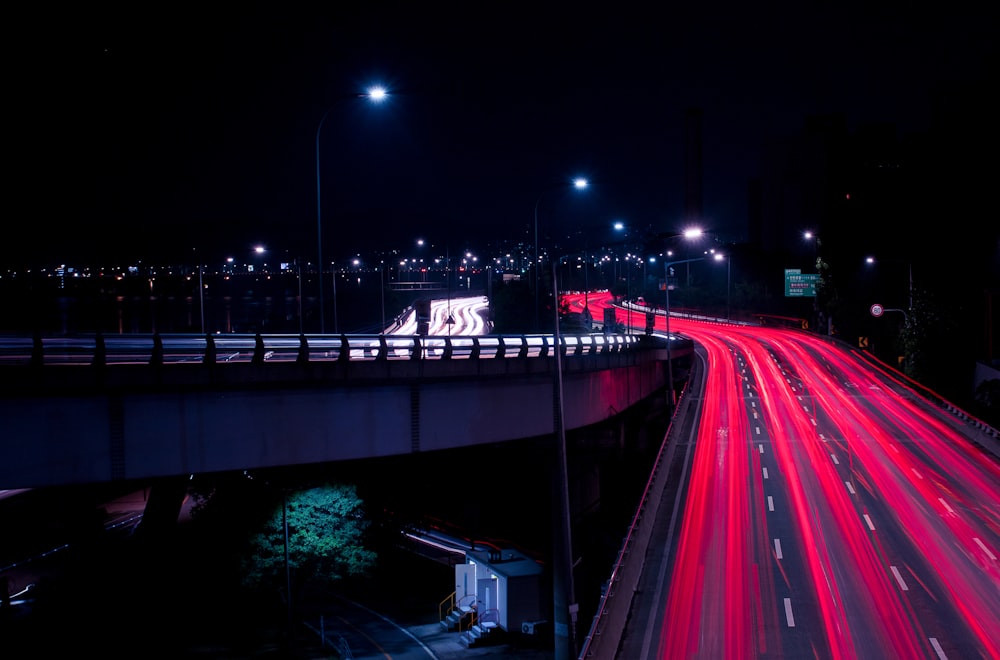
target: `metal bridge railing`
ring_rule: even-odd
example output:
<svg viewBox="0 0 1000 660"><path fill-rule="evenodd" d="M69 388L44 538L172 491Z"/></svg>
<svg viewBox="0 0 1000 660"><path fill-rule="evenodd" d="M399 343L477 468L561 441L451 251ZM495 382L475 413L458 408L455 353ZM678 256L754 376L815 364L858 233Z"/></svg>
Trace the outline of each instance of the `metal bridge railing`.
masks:
<svg viewBox="0 0 1000 660"><path fill-rule="evenodd" d="M275 335L248 334L218 335L180 334L112 335L29 337L24 336L0 337L0 365L93 365L140 364L300 362L447 359L495 359L551 356L555 354L555 337L551 335L417 336L385 335ZM560 335L560 342L564 356L621 352L638 346L643 336L608 334Z"/></svg>

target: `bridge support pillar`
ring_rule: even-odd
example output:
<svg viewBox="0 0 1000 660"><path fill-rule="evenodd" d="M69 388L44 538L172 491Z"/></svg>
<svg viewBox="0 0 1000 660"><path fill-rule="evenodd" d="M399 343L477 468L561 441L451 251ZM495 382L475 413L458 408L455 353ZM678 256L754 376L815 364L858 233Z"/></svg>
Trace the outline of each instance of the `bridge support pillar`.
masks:
<svg viewBox="0 0 1000 660"><path fill-rule="evenodd" d="M136 529L136 535L146 540L161 538L176 525L183 502L187 492L188 477L184 476L157 480L150 488L150 494L145 507L142 519Z"/></svg>

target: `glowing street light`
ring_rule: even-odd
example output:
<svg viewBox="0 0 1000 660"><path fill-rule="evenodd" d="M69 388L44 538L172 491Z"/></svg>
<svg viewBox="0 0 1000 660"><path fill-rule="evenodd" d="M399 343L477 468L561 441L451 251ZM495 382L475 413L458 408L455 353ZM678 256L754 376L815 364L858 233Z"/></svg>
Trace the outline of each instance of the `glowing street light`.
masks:
<svg viewBox="0 0 1000 660"><path fill-rule="evenodd" d="M540 204L545 193L553 189L565 187L565 181L548 188L537 198L534 208L534 295L535 317L535 332L540 331L539 310L539 291L540 271L539 252L538 229L538 212ZM578 177L569 182L576 191L582 191L588 187L589 183L587 179L582 177Z"/></svg>
<svg viewBox="0 0 1000 660"><path fill-rule="evenodd" d="M664 282L665 296L665 321L667 345L668 380L670 391L671 406L676 406L676 395L674 387L671 348L670 323L670 285L671 267L680 264L701 261L706 257L700 257L675 261L665 261L664 266L665 278ZM698 228L690 228L678 233L671 233L660 236L664 238L674 238L678 237L690 240L700 237L704 232Z"/></svg>
<svg viewBox="0 0 1000 660"><path fill-rule="evenodd" d="M913 311L913 283L912 262L908 260L896 260L902 263L906 263L908 274L908 299L909 309ZM876 265L877 262L875 256L867 256L864 262L870 267Z"/></svg>
<svg viewBox="0 0 1000 660"><path fill-rule="evenodd" d="M626 307L627 313L626 330L626 334L632 334L631 321L631 310L630 287L632 267L630 262L632 257L631 253L626 253L624 259L625 267L627 268L626 275ZM628 237L628 226L620 220L613 223L613 229L617 232L625 232L626 241Z"/></svg>
<svg viewBox="0 0 1000 660"><path fill-rule="evenodd" d="M333 108L332 105L324 114L318 124L315 139L317 214L317 234L318 266L320 318L320 332L325 334L325 321L323 283L322 229L321 194L320 155L320 135L323 124ZM377 104L385 100L389 94L383 86L375 86L370 88L366 92L359 94L353 94L343 97L342 100L361 98ZM336 308L335 310L335 326L334 331L338 332L336 325ZM336 296L333 303L336 307Z"/></svg>
<svg viewBox="0 0 1000 660"><path fill-rule="evenodd" d="M730 312L730 302L731 280L731 255L718 252L712 252L715 261L720 261L725 260L727 264L727 276L726 317L727 321L731 319Z"/></svg>

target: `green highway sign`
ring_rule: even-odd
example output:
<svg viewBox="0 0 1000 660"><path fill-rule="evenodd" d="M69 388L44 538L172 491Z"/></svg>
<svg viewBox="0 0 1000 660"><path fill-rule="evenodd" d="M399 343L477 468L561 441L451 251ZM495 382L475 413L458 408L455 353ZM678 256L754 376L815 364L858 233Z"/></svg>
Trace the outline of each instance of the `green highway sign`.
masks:
<svg viewBox="0 0 1000 660"><path fill-rule="evenodd" d="M785 297L816 297L816 282L819 276L818 274L802 274L800 269L785 269Z"/></svg>

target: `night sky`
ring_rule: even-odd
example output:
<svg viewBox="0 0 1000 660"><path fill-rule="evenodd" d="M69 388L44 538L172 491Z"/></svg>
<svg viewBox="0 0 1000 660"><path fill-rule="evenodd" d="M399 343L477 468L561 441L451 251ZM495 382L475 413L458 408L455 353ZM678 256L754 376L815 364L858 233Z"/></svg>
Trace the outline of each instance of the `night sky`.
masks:
<svg viewBox="0 0 1000 660"><path fill-rule="evenodd" d="M503 240L530 240L536 201L544 235L575 229L599 238L614 219L661 231L678 230L682 222L684 116L688 108L702 109L704 226L736 242L747 236L747 185L759 170L762 145L799 131L810 113L845 113L851 128L871 122L892 122L901 134L927 128L933 95L951 84L995 83L995 16L945 5L872 7L872 3L720 3L591 5L562 3L149 3L27 9L7 26L15 33L8 63L8 209L1 268L113 261L182 262L196 249L209 261L247 253L256 243L292 257L316 257L316 130L328 110L320 137L324 256L329 260L369 249L409 249L418 237L451 249ZM386 86L392 96L377 107L355 97L374 82ZM572 194L564 183L580 174L594 183L585 195Z"/></svg>

